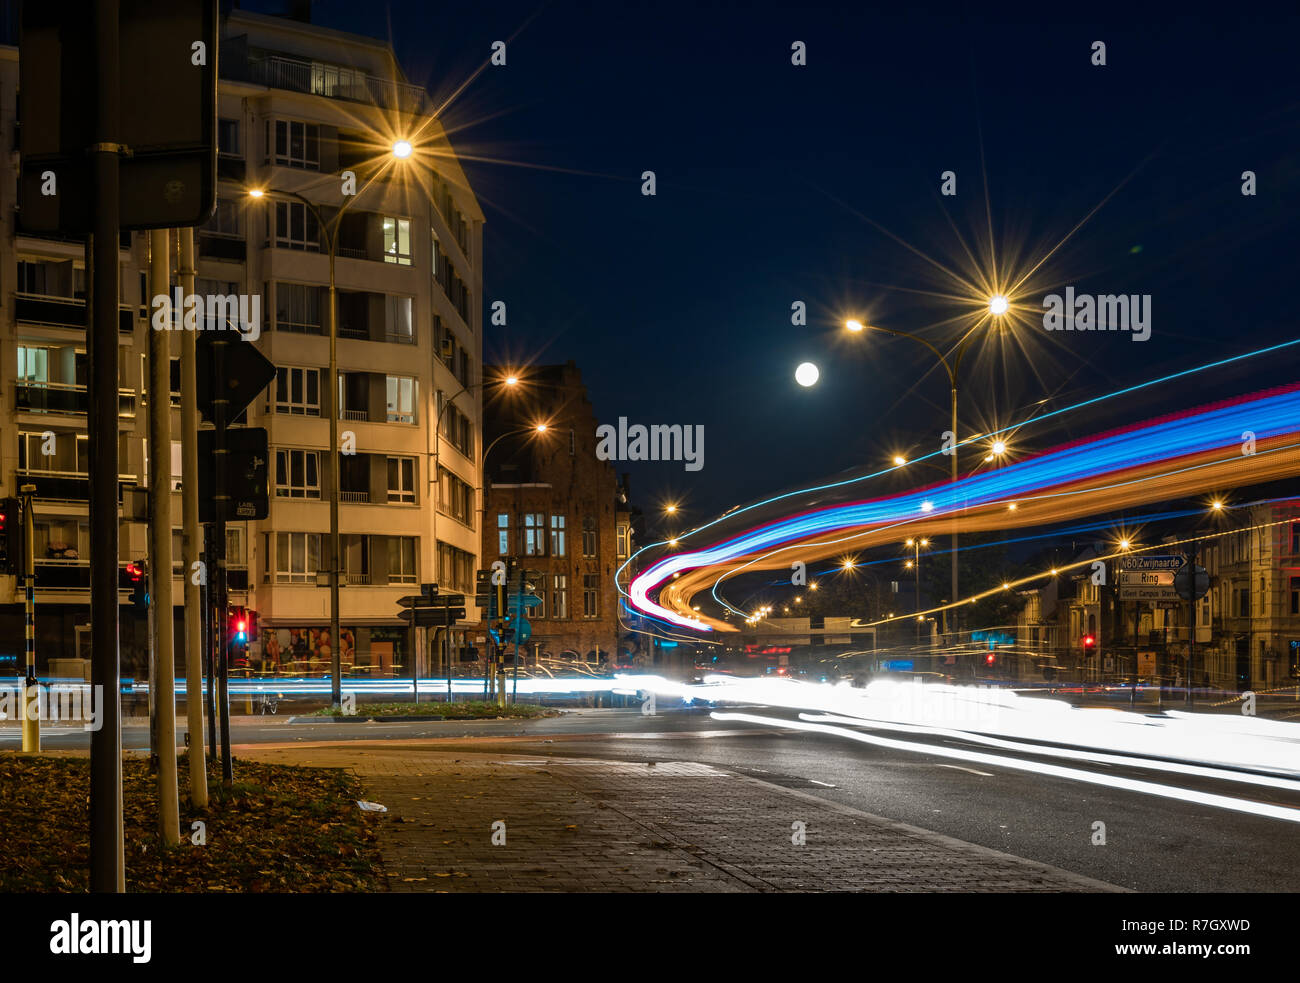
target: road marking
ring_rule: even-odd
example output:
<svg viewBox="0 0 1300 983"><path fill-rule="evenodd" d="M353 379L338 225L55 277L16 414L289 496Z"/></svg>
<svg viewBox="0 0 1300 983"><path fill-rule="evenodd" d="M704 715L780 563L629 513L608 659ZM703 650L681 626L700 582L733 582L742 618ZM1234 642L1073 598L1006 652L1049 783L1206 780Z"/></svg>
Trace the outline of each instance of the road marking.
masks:
<svg viewBox="0 0 1300 983"><path fill-rule="evenodd" d="M830 788L836 788L837 786L831 783L827 783L811 779L807 779L810 783Z"/></svg>
<svg viewBox="0 0 1300 983"><path fill-rule="evenodd" d="M994 777L993 774L962 766L943 764L934 764L935 767L947 768L959 770L983 777Z"/></svg>

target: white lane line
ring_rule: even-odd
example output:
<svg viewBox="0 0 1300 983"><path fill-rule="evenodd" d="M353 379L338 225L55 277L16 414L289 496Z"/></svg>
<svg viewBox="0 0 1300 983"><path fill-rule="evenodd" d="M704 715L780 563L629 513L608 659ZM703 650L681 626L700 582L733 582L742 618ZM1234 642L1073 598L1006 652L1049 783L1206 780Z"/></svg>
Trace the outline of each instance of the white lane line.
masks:
<svg viewBox="0 0 1300 983"><path fill-rule="evenodd" d="M964 751L931 744L915 744L865 733L836 726L749 714L714 711L713 719L778 725L844 737L860 742L902 751L931 755L1054 777L1166 798L1300 824L1300 809L1127 778L1100 774L1079 769L973 751Z"/></svg>
<svg viewBox="0 0 1300 983"><path fill-rule="evenodd" d="M834 788L838 786L831 783L822 782L817 780L809 779L808 780L810 783L830 788Z"/></svg>
<svg viewBox="0 0 1300 983"><path fill-rule="evenodd" d="M960 770L972 774L984 777L995 777L992 773L985 772L963 766L942 764L936 764L935 767L948 768L956 770Z"/></svg>

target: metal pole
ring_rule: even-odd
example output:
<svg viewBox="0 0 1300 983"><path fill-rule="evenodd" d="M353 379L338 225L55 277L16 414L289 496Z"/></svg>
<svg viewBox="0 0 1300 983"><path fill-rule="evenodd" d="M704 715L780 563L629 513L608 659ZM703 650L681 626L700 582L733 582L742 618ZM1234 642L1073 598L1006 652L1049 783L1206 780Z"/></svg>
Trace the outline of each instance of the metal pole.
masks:
<svg viewBox="0 0 1300 983"><path fill-rule="evenodd" d="M451 703L453 699L451 655L452 651L450 638L451 620L451 609L449 605L444 608L445 612L445 621L443 645L447 678L447 702Z"/></svg>
<svg viewBox="0 0 1300 983"><path fill-rule="evenodd" d="M122 811L119 619L118 590L119 516L118 509L118 427L119 343L118 339L120 202L119 127L120 123L119 0L102 0L92 5L91 28L95 38L96 88L88 97L96 102L95 143L88 149L91 158L94 207L93 234L88 243L91 261L88 346L90 367L89 416L91 564L92 684L102 694L103 724L91 737L90 816L90 887L93 892L121 892L125 890Z"/></svg>
<svg viewBox="0 0 1300 983"><path fill-rule="evenodd" d="M950 562L951 596L950 601L952 608L951 629L955 636L959 630L960 618L958 587L958 518L954 503L952 525ZM951 480L954 485L959 481L958 442L958 392L955 375L951 380L951 430L954 441L953 453L951 457Z"/></svg>
<svg viewBox="0 0 1300 983"><path fill-rule="evenodd" d="M1189 638L1189 646L1185 680L1186 688L1185 705L1190 708L1194 702L1192 687L1193 687L1195 656L1195 634L1196 626L1195 622L1196 592L1196 547L1194 542L1189 544L1187 561L1189 572L1188 624Z"/></svg>
<svg viewBox="0 0 1300 983"><path fill-rule="evenodd" d="M21 725L22 749L24 753L36 753L40 751L40 728L39 711L34 717L30 711L30 700L39 700L39 685L36 670L35 637L34 628L35 611L34 528L33 501L34 485L26 484L20 487L24 546L22 559L25 589L25 670Z"/></svg>
<svg viewBox="0 0 1300 983"><path fill-rule="evenodd" d="M212 347L212 378L215 384L210 390L215 394L212 400L215 429L214 442L214 517L212 538L216 580L215 600L216 608L215 633L218 675L220 690L219 704L223 786L229 789L233 784L233 770L230 747L230 721L228 675L228 588L226 572L226 534L225 521L229 506L227 487L228 452L227 443L228 410L229 400L224 396L225 364L225 347L228 343L220 333Z"/></svg>
<svg viewBox="0 0 1300 983"><path fill-rule="evenodd" d="M181 439L182 445L182 564L184 617L184 633L190 797L191 806L203 809L208 803L208 794L203 735L202 618L203 609L198 581L195 574L201 570L198 486L198 428L196 335L182 327L180 338ZM193 230L187 227L179 230L178 255L178 274L183 297L189 297L194 291L195 268Z"/></svg>
<svg viewBox="0 0 1300 983"><path fill-rule="evenodd" d="M337 230L329 236L329 287L328 291L329 359L329 374L331 390L330 439L331 482L330 507L330 589L332 682L331 693L332 705L337 708L341 703L340 567L339 501L340 495L340 466L338 420L341 409L337 355L337 328L335 262L337 235Z"/></svg>
<svg viewBox="0 0 1300 983"><path fill-rule="evenodd" d="M150 565L153 581L151 597L154 633L150 640L157 698L153 701L158 761L159 830L164 846L179 846L178 788L175 727L175 703L174 612L172 601L171 415L170 396L170 330L149 329L148 335L149 396L148 411L148 434L151 463L150 485L151 519L148 532ZM170 293L170 257L166 230L155 230L150 233L150 282L154 297Z"/></svg>
<svg viewBox="0 0 1300 983"><path fill-rule="evenodd" d="M521 568L518 581L518 602L516 610L516 618L513 677L513 682L510 702L513 704L517 702L517 690L519 659L520 633L520 626L524 619L524 611L522 599L525 574Z"/></svg>
<svg viewBox="0 0 1300 983"><path fill-rule="evenodd" d="M207 752L209 760L215 761L218 751L216 728L215 628L214 623L213 581L214 571L211 524L204 524L203 529L205 543L203 562L208 575L204 578L200 590L202 601L203 655L206 666L205 706L207 719Z"/></svg>

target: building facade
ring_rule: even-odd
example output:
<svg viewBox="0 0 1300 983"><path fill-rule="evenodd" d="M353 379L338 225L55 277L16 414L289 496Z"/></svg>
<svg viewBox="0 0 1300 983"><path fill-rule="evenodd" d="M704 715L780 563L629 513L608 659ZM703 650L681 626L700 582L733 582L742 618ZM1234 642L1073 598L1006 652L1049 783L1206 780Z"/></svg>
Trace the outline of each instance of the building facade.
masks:
<svg viewBox="0 0 1300 983"><path fill-rule="evenodd" d="M411 639L395 602L427 581L472 595L480 539L472 492L481 485L482 213L424 90L407 82L388 44L299 22L235 10L222 20L218 117L218 202L212 220L196 231L196 295L255 299L261 323L240 325L276 369L276 379L237 422L268 429L271 509L268 519L228 525L231 604L254 612L255 636L247 650L249 671L298 674L324 671L336 641L329 638L329 501L337 490L343 575L339 611L344 669L367 675L409 674ZM81 242L25 235L15 226L15 201L5 200L0 324L6 335L0 371L10 384L0 415L0 494L15 495L19 484L36 481L38 649L42 656L81 656L88 614L85 267ZM145 444L146 366L150 308L147 234L124 234L122 255L121 484L157 491ZM173 496L175 597L180 606L179 393L172 393L172 470L161 472ZM0 119L13 146L17 50L0 49ZM335 229L339 389L329 381L329 229ZM145 642L144 614L123 607L123 665L139 665ZM147 530L127 509L123 515L120 564L144 557ZM338 414L341 455L336 490L328 461L330 413ZM0 578L0 600L8 626L20 599L13 578ZM403 161L390 154L394 142L410 136L416 152Z"/></svg>
<svg viewBox="0 0 1300 983"><path fill-rule="evenodd" d="M634 549L625 483L621 484L611 464L595 456L597 421L575 363L533 367L522 375L519 393L504 393L486 405L486 436L492 451L485 463L486 484L482 550L485 565L497 559L515 559L520 568L541 573L536 592L543 601L527 615L533 627L527 654L545 663L618 661L623 650L617 575Z"/></svg>

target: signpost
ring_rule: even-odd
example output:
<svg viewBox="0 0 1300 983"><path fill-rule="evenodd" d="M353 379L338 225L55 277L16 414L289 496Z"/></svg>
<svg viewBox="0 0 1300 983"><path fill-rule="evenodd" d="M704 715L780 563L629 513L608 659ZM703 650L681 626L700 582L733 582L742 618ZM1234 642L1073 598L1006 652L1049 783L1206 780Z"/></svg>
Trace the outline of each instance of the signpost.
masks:
<svg viewBox="0 0 1300 983"><path fill-rule="evenodd" d="M453 622L462 621L467 617L465 594L440 594L438 584L421 584L421 594L404 596L396 602L403 608L398 617L412 627L440 627L444 629L444 651L447 667L447 701L451 702L453 698L450 633ZM418 679L415 679L416 699L418 703ZM413 666L417 657L413 652Z"/></svg>
<svg viewBox="0 0 1300 983"><path fill-rule="evenodd" d="M1177 595L1188 602L1188 645L1185 704L1190 707L1193 702L1194 673L1195 665L1196 602L1205 596L1209 588L1209 576L1206 569L1196 564L1195 543L1189 551L1186 563L1177 570L1174 579L1174 589Z"/></svg>

